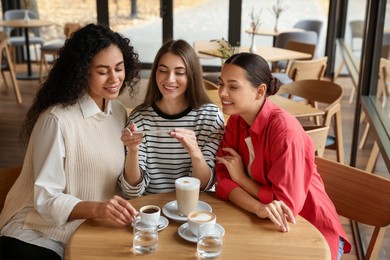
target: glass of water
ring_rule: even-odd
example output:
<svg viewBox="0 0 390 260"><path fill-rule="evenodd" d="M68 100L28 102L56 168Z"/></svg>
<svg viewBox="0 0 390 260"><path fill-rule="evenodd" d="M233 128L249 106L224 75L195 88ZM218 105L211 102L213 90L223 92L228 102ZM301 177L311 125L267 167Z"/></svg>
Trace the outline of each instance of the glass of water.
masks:
<svg viewBox="0 0 390 260"><path fill-rule="evenodd" d="M197 252L200 257L208 259L212 258L216 258L220 256L222 251L222 237L224 234L224 230L222 226L218 224L204 224L199 227L199 232L197 246Z"/></svg>
<svg viewBox="0 0 390 260"><path fill-rule="evenodd" d="M148 223L144 222L141 220L136 220L133 224L133 248L135 253L137 254L141 254L150 253L155 251L158 245L158 233L157 224L153 222L152 223L148 222Z"/></svg>

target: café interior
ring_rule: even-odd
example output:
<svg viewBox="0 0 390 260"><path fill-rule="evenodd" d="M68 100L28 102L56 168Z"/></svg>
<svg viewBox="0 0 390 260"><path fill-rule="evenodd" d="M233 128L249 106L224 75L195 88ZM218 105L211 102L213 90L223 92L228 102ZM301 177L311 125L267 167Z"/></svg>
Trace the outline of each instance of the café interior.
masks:
<svg viewBox="0 0 390 260"><path fill-rule="evenodd" d="M9 26L1 25L5 34L0 40L4 43L7 37L7 44L0 44L3 58L0 85L0 168L7 168L23 164L25 147L18 142L18 134L25 115L41 82L50 68L58 50L71 32L88 23L97 23L107 25L129 38L139 54L142 65L139 95L131 98L123 94L118 98L131 110L142 101L154 56L162 43L169 39L184 39L191 44L198 53L208 90L216 90L219 73L225 57L221 53L222 44L226 44L234 51L253 51L266 58L275 76L281 79L284 85L299 87L303 85L301 81L329 89L316 93L330 98L333 84L341 89L339 95L335 87L331 103L312 106L330 118L326 120L296 114L304 124L308 120L317 124L315 128L307 128L308 133L325 126L326 133L319 140L317 155L379 177L378 188L382 184L389 188L390 150L390 1L384 0L201 0L85 0L81 1L39 0L21 1L1 0L3 22L7 17L6 12L15 9L23 10L23 20L28 9L38 15L27 19L42 19L42 24L29 28L30 42L26 49L25 39L13 44ZM381 224L360 223L358 218L340 213L343 225L353 244L352 253L343 255L342 259L390 259L390 215L384 216ZM298 98L290 98L290 102L302 103L306 99L311 103L312 94L303 94ZM379 201L370 201L385 212L389 212L389 206ZM368 194L376 193L372 183L366 183ZM304 43L303 47L295 47L288 41ZM286 87L285 94L298 95L299 91L289 93ZM390 197L390 189L380 195ZM346 191L353 184L343 183ZM314 131L312 138L318 138L319 132ZM288 111L290 103L281 103ZM369 249L372 258L364 258ZM214 102L221 105L217 96ZM364 215L366 210L362 209L359 214ZM296 35L285 39L290 33ZM24 33L19 26L19 33Z"/></svg>

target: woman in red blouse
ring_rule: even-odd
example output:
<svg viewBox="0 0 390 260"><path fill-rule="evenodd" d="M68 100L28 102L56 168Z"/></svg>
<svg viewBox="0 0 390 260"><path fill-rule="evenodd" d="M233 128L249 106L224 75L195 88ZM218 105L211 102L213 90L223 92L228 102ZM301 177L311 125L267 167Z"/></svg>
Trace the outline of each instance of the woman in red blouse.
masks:
<svg viewBox="0 0 390 260"><path fill-rule="evenodd" d="M351 246L340 223L334 206L325 191L323 183L316 169L314 145L310 137L306 134L298 120L290 114L273 104L267 97L274 94L279 90L280 82L272 76L267 62L260 56L250 53L241 53L231 56L225 63L222 69L219 86L219 93L223 106L223 112L230 116L218 154L216 170L217 179L216 192L218 197L231 201L246 210L255 214L260 218L268 218L284 232L289 230L288 222L295 223L295 216L299 214L319 229L326 239L331 249L332 259L339 259L343 253L350 251Z"/></svg>

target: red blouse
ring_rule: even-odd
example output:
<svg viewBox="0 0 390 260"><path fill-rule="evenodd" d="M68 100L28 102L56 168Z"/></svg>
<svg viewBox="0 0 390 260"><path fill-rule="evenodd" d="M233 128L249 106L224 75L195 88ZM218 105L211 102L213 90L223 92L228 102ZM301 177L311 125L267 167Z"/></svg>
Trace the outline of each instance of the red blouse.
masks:
<svg viewBox="0 0 390 260"><path fill-rule="evenodd" d="M345 240L344 251L350 252L351 246L340 223L335 207L325 192L323 182L317 170L315 162L313 141L304 131L299 121L290 114L275 105L266 99L264 104L253 125L249 126L239 115L230 116L225 131L224 137L218 152L218 156L223 156L222 147L231 147L242 156L244 167L248 167L249 157L249 151L244 139L250 136L254 149L255 156L250 167L253 179L263 186L258 193L258 199L266 205L276 199L284 202L292 211L294 215L299 214L319 229L326 239L331 249L332 259L337 259L340 236ZM215 168L217 178L216 193L218 197L227 200L230 192L239 185L231 179L226 167L219 162Z"/></svg>

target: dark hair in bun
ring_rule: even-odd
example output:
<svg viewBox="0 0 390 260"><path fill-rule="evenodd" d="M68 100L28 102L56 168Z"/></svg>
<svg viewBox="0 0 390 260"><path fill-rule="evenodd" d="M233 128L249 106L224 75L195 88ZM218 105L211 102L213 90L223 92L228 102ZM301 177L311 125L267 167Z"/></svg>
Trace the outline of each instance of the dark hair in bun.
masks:
<svg viewBox="0 0 390 260"><path fill-rule="evenodd" d="M262 57L256 54L250 53L240 53L233 55L225 61L225 64L232 64L238 66L247 72L247 81L251 82L252 86L257 88L260 84L264 84L267 86L266 95L267 96L273 95L277 93L282 83L276 78L272 76L269 66L266 60Z"/></svg>

